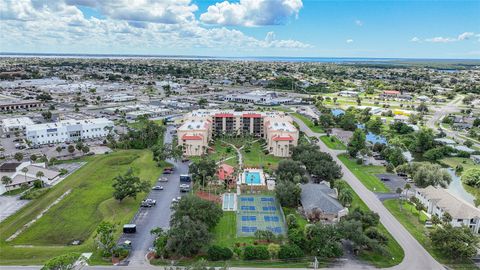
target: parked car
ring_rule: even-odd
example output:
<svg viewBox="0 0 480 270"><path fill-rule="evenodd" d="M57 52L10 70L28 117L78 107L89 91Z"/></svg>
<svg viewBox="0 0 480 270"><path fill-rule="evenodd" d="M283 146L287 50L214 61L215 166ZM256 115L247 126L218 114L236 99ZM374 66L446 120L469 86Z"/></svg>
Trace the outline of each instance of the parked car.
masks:
<svg viewBox="0 0 480 270"><path fill-rule="evenodd" d="M187 184L181 184L180 187L180 191L183 192L189 192L190 190L190 186Z"/></svg>
<svg viewBox="0 0 480 270"><path fill-rule="evenodd" d="M382 176L381 181L390 181L390 179L385 177L383 177Z"/></svg>
<svg viewBox="0 0 480 270"><path fill-rule="evenodd" d="M403 177L407 177L407 174L405 173L397 173L398 176Z"/></svg>
<svg viewBox="0 0 480 270"><path fill-rule="evenodd" d="M148 199L144 200L144 201L153 205L156 205L156 200L152 199Z"/></svg>
<svg viewBox="0 0 480 270"><path fill-rule="evenodd" d="M184 158L181 160L183 163L191 161L187 158Z"/></svg>
<svg viewBox="0 0 480 270"><path fill-rule="evenodd" d="M162 186L155 186L151 189L154 190L162 190L165 188Z"/></svg>
<svg viewBox="0 0 480 270"><path fill-rule="evenodd" d="M425 223L425 227L428 228L429 228L433 227L433 223L429 220L428 219Z"/></svg>
<svg viewBox="0 0 480 270"><path fill-rule="evenodd" d="M142 201L140 206L143 207L152 207L153 205L152 204L145 201Z"/></svg>
<svg viewBox="0 0 480 270"><path fill-rule="evenodd" d="M410 178L408 178L406 179L407 183L413 183L414 181Z"/></svg>

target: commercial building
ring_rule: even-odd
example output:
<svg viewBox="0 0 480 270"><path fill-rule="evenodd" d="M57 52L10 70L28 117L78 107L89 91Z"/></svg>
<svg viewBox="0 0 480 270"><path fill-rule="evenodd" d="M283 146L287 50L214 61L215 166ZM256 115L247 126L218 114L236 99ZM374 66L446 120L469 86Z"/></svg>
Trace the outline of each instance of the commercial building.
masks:
<svg viewBox="0 0 480 270"><path fill-rule="evenodd" d="M178 129L179 144L184 147L184 154L187 156L193 156L205 154L208 148L208 144L213 136L220 136L224 134L249 134L266 140L266 147L270 154L281 157L287 157L291 155L292 147L297 145L299 134L298 130L293 126L291 117L286 115L282 112L244 112L228 111L206 110L198 110L185 115L183 123Z"/></svg>
<svg viewBox="0 0 480 270"><path fill-rule="evenodd" d="M446 189L440 188L436 188L432 186L427 186L429 187L416 189L415 196L426 208L426 212L431 215L435 215L441 218L445 213L449 213L452 217L451 226L458 227L463 225L469 227L474 233L479 233L480 229L480 209L479 209L448 192Z"/></svg>
<svg viewBox="0 0 480 270"><path fill-rule="evenodd" d="M74 120L64 120L59 122L53 123L38 124L29 126L26 129L26 137L33 145L55 143L70 142L74 142L79 140L100 138L108 135L109 131L108 127L112 127L114 126L113 122L105 118L98 118L94 119Z"/></svg>
<svg viewBox="0 0 480 270"><path fill-rule="evenodd" d="M43 104L41 101L31 100L25 100L21 101L13 101L2 103L0 103L0 111L11 111L26 110L39 108L43 106Z"/></svg>
<svg viewBox="0 0 480 270"><path fill-rule="evenodd" d="M17 163L3 163L0 167L0 178L6 176L11 179L11 182L6 185L0 182L0 194L2 194L6 191L14 190L19 188L23 185L31 186L36 180L40 180L46 185L51 185L60 178L60 172L46 168L44 163L34 164L28 161L29 162Z"/></svg>
<svg viewBox="0 0 480 270"><path fill-rule="evenodd" d="M28 117L19 117L17 118L11 118L3 119L2 122L2 128L5 133L7 133L19 131L24 131L27 126L34 125L34 122Z"/></svg>
<svg viewBox="0 0 480 270"><path fill-rule="evenodd" d="M269 105L290 104L297 102L293 98L283 97L279 97L276 92L272 91L265 91L257 90L244 94L236 94L225 96L224 100L233 102L244 103L249 103L265 105Z"/></svg>

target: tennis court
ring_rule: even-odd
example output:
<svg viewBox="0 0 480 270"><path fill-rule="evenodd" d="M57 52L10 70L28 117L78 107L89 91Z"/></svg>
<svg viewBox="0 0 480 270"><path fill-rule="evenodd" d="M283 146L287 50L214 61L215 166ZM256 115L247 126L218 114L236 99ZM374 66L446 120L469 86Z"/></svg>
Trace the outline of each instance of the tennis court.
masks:
<svg viewBox="0 0 480 270"><path fill-rule="evenodd" d="M254 233L258 230L268 230L277 235L286 233L285 219L284 218L283 212L279 204L276 200L274 196L264 195L240 195L237 200L238 205L237 218L237 236L242 237L254 236Z"/></svg>

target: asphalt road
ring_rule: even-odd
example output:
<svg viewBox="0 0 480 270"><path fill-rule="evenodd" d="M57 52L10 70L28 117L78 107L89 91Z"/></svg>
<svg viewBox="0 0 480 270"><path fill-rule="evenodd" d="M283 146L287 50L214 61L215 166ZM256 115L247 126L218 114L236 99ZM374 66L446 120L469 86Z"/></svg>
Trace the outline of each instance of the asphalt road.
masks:
<svg viewBox="0 0 480 270"><path fill-rule="evenodd" d="M152 190L147 197L156 200L156 206L149 208L140 207L132 222L137 225L137 232L134 234L123 234L118 241L121 242L128 240L132 241L132 248L130 257L128 259L130 266L138 267L150 265L146 260L145 257L153 243L154 237L150 234L150 230L159 227L164 228L168 228L171 214L170 206L173 198L175 198L184 194L179 192L179 175L188 173L188 164L180 161L168 160L175 168L174 174L162 175L168 178L168 182L159 182L157 183L165 188L162 191ZM172 126L168 126L164 139L164 143L172 143L172 136L169 132L174 129Z"/></svg>
<svg viewBox="0 0 480 270"><path fill-rule="evenodd" d="M381 222L403 249L405 253L405 256L402 262L398 265L389 269L400 269L404 270L417 269L444 269L444 267L433 258L423 247L398 221L384 206L374 193L368 190L356 177L336 156L336 152L330 149L320 140L318 140L318 145L322 151L330 154L337 163L341 166L343 174L343 179L346 180L359 196L371 210L379 214ZM302 121L293 117L293 118L303 132L310 137L319 135L310 130Z"/></svg>

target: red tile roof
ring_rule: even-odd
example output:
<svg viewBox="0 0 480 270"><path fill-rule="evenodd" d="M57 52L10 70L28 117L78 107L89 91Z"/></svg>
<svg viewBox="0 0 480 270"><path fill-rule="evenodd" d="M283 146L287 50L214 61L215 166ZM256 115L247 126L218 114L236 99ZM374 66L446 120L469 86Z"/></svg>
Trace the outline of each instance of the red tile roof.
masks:
<svg viewBox="0 0 480 270"><path fill-rule="evenodd" d="M218 113L213 116L223 118L228 117L234 117L234 114L230 113Z"/></svg>
<svg viewBox="0 0 480 270"><path fill-rule="evenodd" d="M293 139L294 138L290 135L286 136L277 136L272 139L275 141L292 141Z"/></svg>
<svg viewBox="0 0 480 270"><path fill-rule="evenodd" d="M261 118L261 114L253 113L245 113L247 114L243 114L242 117L247 118Z"/></svg>
<svg viewBox="0 0 480 270"><path fill-rule="evenodd" d="M219 179L222 180L224 180L231 176L234 172L234 167L231 166L227 164L221 164L219 167L217 174Z"/></svg>
<svg viewBox="0 0 480 270"><path fill-rule="evenodd" d="M203 138L202 136L198 135L183 135L182 138L182 140L202 140Z"/></svg>
<svg viewBox="0 0 480 270"><path fill-rule="evenodd" d="M390 90L386 90L385 92L384 90L384 94L388 94L397 95L401 93L398 91Z"/></svg>

